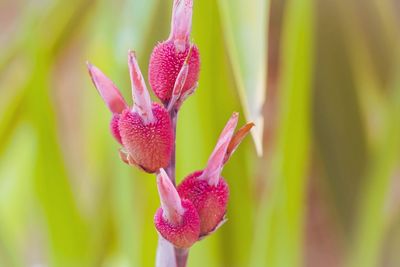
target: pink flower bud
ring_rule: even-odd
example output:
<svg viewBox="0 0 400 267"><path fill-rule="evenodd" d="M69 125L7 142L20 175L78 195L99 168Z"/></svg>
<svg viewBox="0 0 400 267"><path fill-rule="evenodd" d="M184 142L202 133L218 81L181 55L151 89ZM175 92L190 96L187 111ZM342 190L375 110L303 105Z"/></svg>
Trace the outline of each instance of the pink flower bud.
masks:
<svg viewBox="0 0 400 267"><path fill-rule="evenodd" d="M156 96L164 103L168 103L172 96L173 89L179 73L191 49L191 53L188 62L189 67L185 82L181 91L182 95L189 91L193 90L197 87L197 83L199 75L200 65L200 61L198 48L194 45L190 46L188 43L183 51L177 50L173 42L173 41L168 40L158 44L154 49L151 55L149 66L149 82Z"/></svg>
<svg viewBox="0 0 400 267"><path fill-rule="evenodd" d="M200 225L200 236L204 236L213 231L223 219L226 213L227 205L229 198L229 188L222 176L218 177L217 184L210 185L207 180L201 179L203 171L197 171L187 176L177 187L179 194L183 199L187 199L191 201L195 207L199 215L201 224Z"/></svg>
<svg viewBox="0 0 400 267"><path fill-rule="evenodd" d="M171 122L169 115L165 108L154 102L151 110L154 117L153 121L149 123L145 123L141 116L136 112L129 110L125 110L121 115L119 121L119 129L123 145L125 149L129 154L132 160L143 169L151 173L156 171L160 168L166 167L169 163L172 151L173 139L173 134Z"/></svg>
<svg viewBox="0 0 400 267"><path fill-rule="evenodd" d="M234 131L238 121L238 114L234 113L227 123L220 136L216 146L209 159L206 168L202 171L197 171L187 176L177 188L180 196L191 201L196 208L199 214L201 223L200 232L200 236L204 236L214 231L224 219L226 212L229 195L229 188L226 182L221 175L223 166L251 128L250 126L243 127L234 137Z"/></svg>
<svg viewBox="0 0 400 267"><path fill-rule="evenodd" d="M164 169L160 169L160 172L157 176L157 184L161 202L161 206L157 211L154 218L155 227L163 237L175 246L179 248L188 248L194 244L199 238L200 226L200 221L199 216L195 208L191 202L185 199L181 199L179 195Z"/></svg>
<svg viewBox="0 0 400 267"><path fill-rule="evenodd" d="M110 123L110 130L113 136L119 143L123 145L123 149L120 153L122 160L131 165L135 165L148 172L154 172L163 167L166 167L169 163L173 147L173 131L170 117L167 110L160 105L152 102L134 53L135 52L129 51L128 60L134 103L132 110L127 106L116 86L98 69L88 63L88 68L94 84L109 108L114 113Z"/></svg>
<svg viewBox="0 0 400 267"><path fill-rule="evenodd" d="M149 82L154 92L157 96L164 104L168 104L172 96L175 84L179 74L184 66L184 62L187 61L188 67L187 73L183 81L181 90L179 90L183 99L193 92L197 86L200 67L199 51L195 45L191 45L189 40L191 29L193 0L175 0L173 8L171 27L171 32L168 40L158 44L154 49L151 55L149 66Z"/></svg>

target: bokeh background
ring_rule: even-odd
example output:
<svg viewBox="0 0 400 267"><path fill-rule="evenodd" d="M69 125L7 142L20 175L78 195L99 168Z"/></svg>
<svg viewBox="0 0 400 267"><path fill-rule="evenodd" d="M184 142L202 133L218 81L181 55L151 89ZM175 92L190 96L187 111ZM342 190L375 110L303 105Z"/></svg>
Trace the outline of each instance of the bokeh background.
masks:
<svg viewBox="0 0 400 267"><path fill-rule="evenodd" d="M241 123L252 119L257 125L252 137L248 137L222 172L230 185L231 193L227 222L218 232L198 243L191 249L188 266L268 267L353 267L400 267L400 112L400 0L195 0L192 39L201 51L202 66L199 89L185 102L179 117L177 143L177 181L191 171L203 168L221 129L233 110L242 113ZM156 43L168 37L172 0L0 0L0 266L66 266L154 266L157 235L151 220L159 203L154 176L142 173L123 164L118 157L118 145L108 132L110 114L91 83L85 67L86 60L90 60L114 80L128 100L130 95L127 55L128 48L135 49L145 76L150 53Z"/></svg>

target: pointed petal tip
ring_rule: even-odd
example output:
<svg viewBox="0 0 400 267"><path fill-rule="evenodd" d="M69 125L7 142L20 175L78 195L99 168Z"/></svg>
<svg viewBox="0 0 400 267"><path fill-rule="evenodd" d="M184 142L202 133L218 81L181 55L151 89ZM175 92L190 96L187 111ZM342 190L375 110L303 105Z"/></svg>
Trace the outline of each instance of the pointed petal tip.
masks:
<svg viewBox="0 0 400 267"><path fill-rule="evenodd" d="M239 117L239 112L233 112L231 118L233 118L237 120Z"/></svg>
<svg viewBox="0 0 400 267"><path fill-rule="evenodd" d="M220 136L220 139L224 138L224 136L227 138L231 138L236 127L238 123L239 115L239 113L237 112L233 112L227 123Z"/></svg>
<svg viewBox="0 0 400 267"><path fill-rule="evenodd" d="M94 65L93 65L88 61L86 61L87 70L88 70L90 77L91 75L92 81L93 79L93 75L92 71L93 73L93 68L95 68Z"/></svg>
<svg viewBox="0 0 400 267"><path fill-rule="evenodd" d="M132 61L136 61L136 51L132 49L129 49L128 52L128 60L134 62Z"/></svg>

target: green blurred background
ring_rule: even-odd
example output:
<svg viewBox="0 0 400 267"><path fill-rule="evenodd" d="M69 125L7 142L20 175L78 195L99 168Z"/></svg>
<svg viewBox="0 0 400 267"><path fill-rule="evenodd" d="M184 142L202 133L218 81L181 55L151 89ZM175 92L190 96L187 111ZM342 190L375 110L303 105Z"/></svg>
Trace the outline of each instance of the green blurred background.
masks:
<svg viewBox="0 0 400 267"><path fill-rule="evenodd" d="M252 119L257 125L252 138L248 137L232 158L223 173L230 185L231 193L227 222L217 233L192 246L188 266L261 267L336 267L400 266L400 101L400 0L195 0L192 39L201 51L202 67L198 91L185 102L179 117L177 143L177 172L178 182L187 173L204 167L219 133L233 110L242 113L241 123ZM118 157L118 145L108 132L110 114L91 83L84 63L88 59L113 79L128 99L130 95L129 78L126 61L128 48L135 49L145 76L150 53L155 44L168 36L172 1L160 0L0 0L0 266L67 266L154 266L157 235L151 220L159 203L154 176L142 173L123 164Z"/></svg>

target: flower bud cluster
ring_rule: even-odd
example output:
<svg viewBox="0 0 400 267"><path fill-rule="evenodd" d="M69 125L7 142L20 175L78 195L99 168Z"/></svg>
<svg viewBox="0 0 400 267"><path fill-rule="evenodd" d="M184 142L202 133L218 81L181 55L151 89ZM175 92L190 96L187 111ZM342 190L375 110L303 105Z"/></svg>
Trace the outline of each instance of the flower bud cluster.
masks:
<svg viewBox="0 0 400 267"><path fill-rule="evenodd" d="M249 131L253 124L247 124L234 134L235 129L238 121L238 114L234 113L227 123L221 134L204 170L194 172L185 177L181 183L175 188L172 183L162 182L158 182L159 193L162 204L155 217L155 226L163 237L175 245L176 247L185 248L189 247L199 240L213 232L225 222L225 217L229 196L229 188L227 183L221 175L223 167L234 151ZM162 168L158 176L158 181L171 181L165 172Z"/></svg>
<svg viewBox="0 0 400 267"><path fill-rule="evenodd" d="M162 105L152 101L135 55L133 51L128 52L128 64L131 81L132 95L134 104L130 107L125 101L120 92L111 80L104 75L98 68L88 63L88 69L93 82L100 95L112 113L110 124L111 134L122 147L119 152L121 158L125 163L138 167L147 172L157 174L157 184L161 205L154 217L155 226L161 236L179 248L189 248L197 241L213 232L225 222L225 217L229 196L229 188L221 173L224 165L254 124L247 124L235 133L235 129L238 122L238 113L233 113L222 132L205 168L190 174L176 187L164 169L175 163L171 160L174 156L175 136L175 117L184 100L195 91L197 87L200 67L200 57L198 47L190 42L193 0L174 0L170 35L168 39L156 45L151 55L149 65L149 84L154 93L161 101Z"/></svg>

